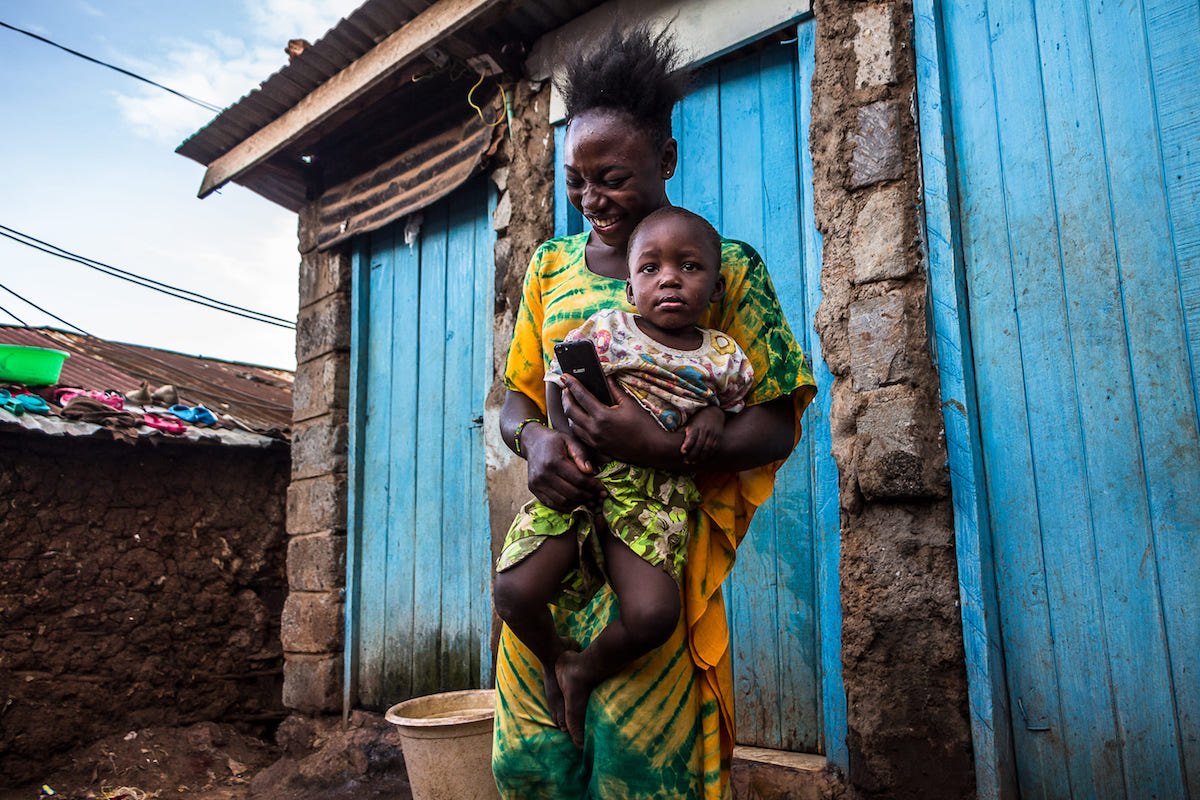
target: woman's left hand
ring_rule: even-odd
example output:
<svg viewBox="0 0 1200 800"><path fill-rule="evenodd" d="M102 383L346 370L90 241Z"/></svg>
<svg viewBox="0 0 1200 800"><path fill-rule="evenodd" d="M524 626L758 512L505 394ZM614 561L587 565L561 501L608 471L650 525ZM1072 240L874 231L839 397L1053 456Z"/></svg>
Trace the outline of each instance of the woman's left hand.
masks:
<svg viewBox="0 0 1200 800"><path fill-rule="evenodd" d="M616 404L608 407L598 400L572 376L564 375L562 401L564 412L571 422L572 430L581 441L607 457L645 466L656 466L659 459L655 455L658 447L673 448L677 453L680 446L678 439L662 429L631 396L612 378L606 378Z"/></svg>

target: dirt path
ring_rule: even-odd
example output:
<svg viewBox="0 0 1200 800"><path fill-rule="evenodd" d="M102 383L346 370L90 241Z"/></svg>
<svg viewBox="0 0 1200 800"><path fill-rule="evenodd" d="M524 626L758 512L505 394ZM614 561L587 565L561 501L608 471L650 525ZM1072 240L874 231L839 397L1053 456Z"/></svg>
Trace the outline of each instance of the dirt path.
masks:
<svg viewBox="0 0 1200 800"><path fill-rule="evenodd" d="M292 716L280 726L273 743L264 742L225 724L201 723L184 728L147 728L100 740L71 755L69 764L22 788L0 788L0 800L156 800L163 797L187 800L412 800L396 730L379 716L356 712L345 727L338 718L312 719Z"/></svg>

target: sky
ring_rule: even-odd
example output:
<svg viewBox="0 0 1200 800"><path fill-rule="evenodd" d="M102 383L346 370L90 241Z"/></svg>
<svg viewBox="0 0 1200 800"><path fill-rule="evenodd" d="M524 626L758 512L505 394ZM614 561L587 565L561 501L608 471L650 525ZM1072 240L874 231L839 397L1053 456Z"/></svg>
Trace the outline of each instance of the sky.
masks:
<svg viewBox="0 0 1200 800"><path fill-rule="evenodd" d="M0 224L82 256L147 278L294 322L298 304L297 215L233 183L203 200L196 198L205 167L173 152L178 145L216 116L210 110L6 28L0 27ZM316 40L361 4L361 0L0 0L0 20L214 105L227 108L287 63L284 47L290 38ZM294 370L294 331L199 306L103 274L88 267L0 237L0 287L0 324L79 329L100 338L227 360ZM66 326L29 303L66 321Z"/></svg>

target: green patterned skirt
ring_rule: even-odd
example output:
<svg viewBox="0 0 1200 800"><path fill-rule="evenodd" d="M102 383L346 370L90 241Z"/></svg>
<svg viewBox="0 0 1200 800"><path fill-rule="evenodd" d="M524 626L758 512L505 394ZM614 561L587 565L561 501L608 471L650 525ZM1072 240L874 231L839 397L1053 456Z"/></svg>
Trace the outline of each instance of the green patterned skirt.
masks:
<svg viewBox="0 0 1200 800"><path fill-rule="evenodd" d="M597 475L609 493L597 510L610 531L646 562L665 570L676 582L680 582L686 557L690 516L701 500L694 477L611 460ZM584 608L606 581L604 562L595 528L594 512L582 506L570 512L559 512L533 499L521 508L507 534L495 570L501 572L521 562L550 537L574 536L579 546L579 566L565 577L552 604L574 610Z"/></svg>
<svg viewBox="0 0 1200 800"><path fill-rule="evenodd" d="M682 618L667 643L629 665L621 672L600 684L589 699L583 751L575 748L568 734L555 727L546 706L539 661L505 625L500 638L496 670L496 716L492 758L493 774L503 800L630 800L634 798L669 798L673 800L729 800L729 762L720 756L719 707L715 699L704 699L700 675L691 657L685 622ZM579 611L553 609L557 631L585 646L617 615L617 600L610 587L604 585L586 608Z"/></svg>

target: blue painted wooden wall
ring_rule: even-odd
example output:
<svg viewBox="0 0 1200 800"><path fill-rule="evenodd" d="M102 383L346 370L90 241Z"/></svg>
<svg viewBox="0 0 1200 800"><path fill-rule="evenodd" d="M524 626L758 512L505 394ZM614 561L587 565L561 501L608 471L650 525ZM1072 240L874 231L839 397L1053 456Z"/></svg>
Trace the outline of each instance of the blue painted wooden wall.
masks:
<svg viewBox="0 0 1200 800"><path fill-rule="evenodd" d="M491 683L490 532L487 508L482 431L484 396L493 376L491 338L494 235L491 230L489 189L486 180L478 177L423 213L419 231L405 232L411 217L360 238L354 264L350 494L346 656L348 702L370 708L382 708L410 697L441 691L485 686Z"/></svg>
<svg viewBox="0 0 1200 800"><path fill-rule="evenodd" d="M680 154L677 176L667 185L671 201L704 215L727 237L746 241L762 254L793 331L814 360L814 372L823 390L805 415L802 442L780 473L774 496L759 512L740 551L733 576L725 588L733 641L738 743L788 750L826 753L832 762L844 765L845 704L840 665L840 598L838 592L839 526L836 467L830 455L828 412L830 376L822 361L812 322L819 300L820 243L812 213L812 170L808 144L814 25L811 19L800 24L796 40L770 45L757 54L705 68L672 119ZM566 201L561 181L562 132L559 128L557 226L560 233L581 231L582 221Z"/></svg>
<svg viewBox="0 0 1200 800"><path fill-rule="evenodd" d="M987 685L996 708L1007 709L1021 797L1200 798L1200 441L1196 365L1200 349L1200 9L1193 0L1030 2L975 1L931 6L942 40L929 86L944 88L944 109L922 102L923 119L939 113L947 133L942 153L924 152L927 174L945 157L947 204L934 214L931 255L960 271L961 292L949 283L934 287L941 343L958 323L969 319L969 378L960 383L976 432L948 418L948 434L978 456L960 456L953 488L979 498L986 517L974 521L987 541L973 554L992 563L959 564L966 584L972 569L991 569L995 604L973 618L1001 635L1006 697ZM999 666L986 644L973 650L972 679L977 682ZM1007 753L994 751L982 757L1002 769ZM995 797L1005 782L997 779L985 793ZM958 227L949 238L938 214ZM956 519L970 521L969 501Z"/></svg>

